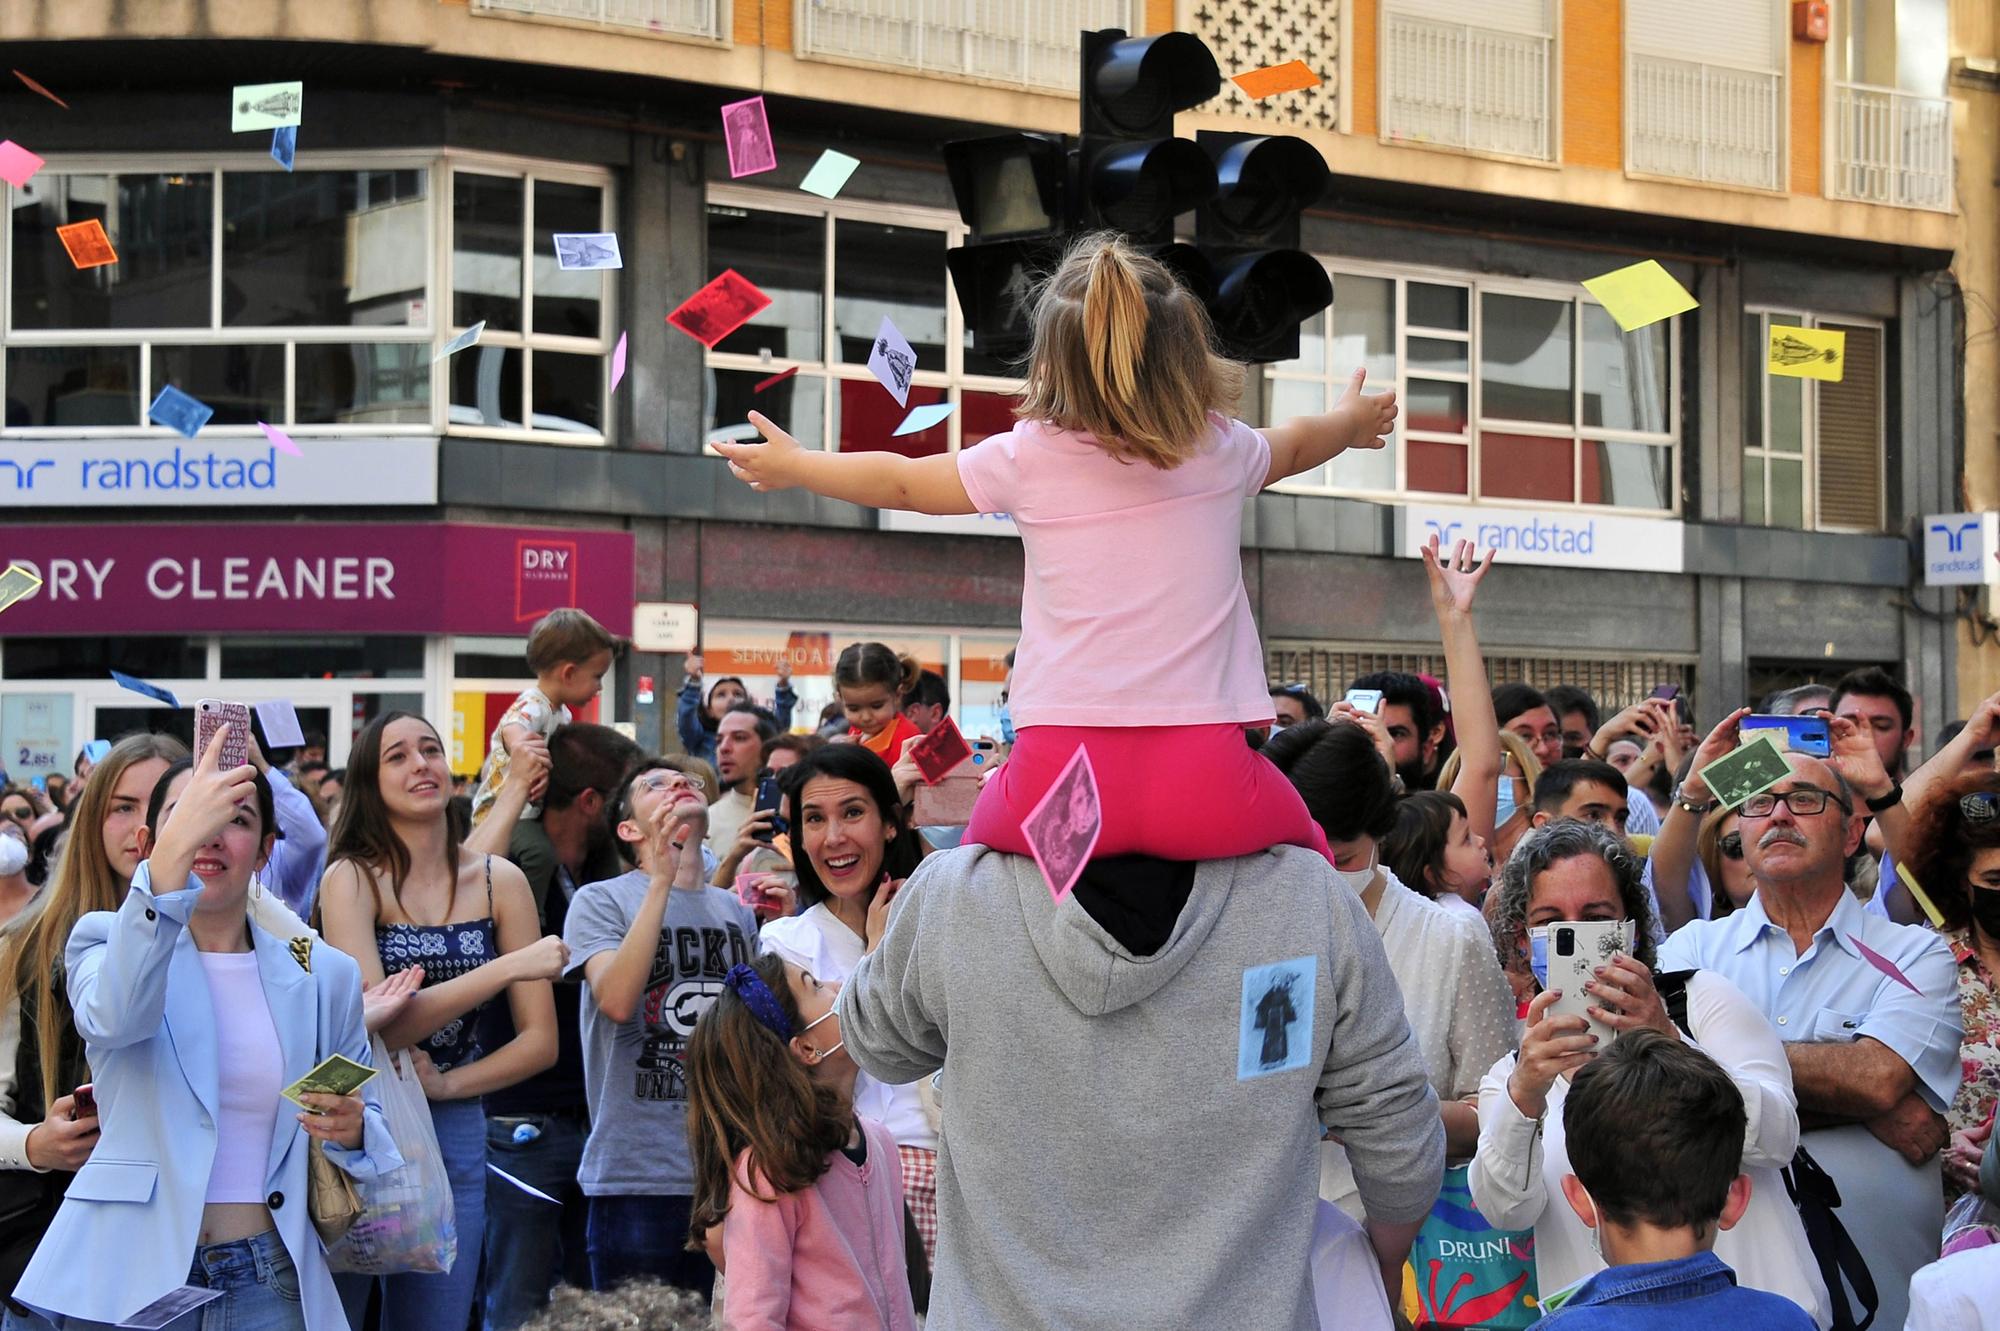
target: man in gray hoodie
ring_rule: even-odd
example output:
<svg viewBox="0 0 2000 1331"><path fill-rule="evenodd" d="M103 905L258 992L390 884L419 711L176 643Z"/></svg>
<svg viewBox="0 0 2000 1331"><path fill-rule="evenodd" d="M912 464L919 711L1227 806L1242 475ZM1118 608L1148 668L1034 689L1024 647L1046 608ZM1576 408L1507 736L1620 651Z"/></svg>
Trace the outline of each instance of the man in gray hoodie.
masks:
<svg viewBox="0 0 2000 1331"><path fill-rule="evenodd" d="M837 1004L843 1037L860 1068L886 1083L907 1083L942 1069L944 1112L938 1188L940 1235L928 1320L931 1331L1116 1331L1170 1326L1316 1331L1309 1275L1322 1130L1344 1141L1384 1271L1398 1270L1439 1189L1445 1154L1438 1107L1378 937L1358 900L1317 853L1287 845L1240 859L1181 865L1131 856L1094 861L1068 899L1056 903L1033 860L970 845L928 858L899 894L887 934L853 974Z"/></svg>

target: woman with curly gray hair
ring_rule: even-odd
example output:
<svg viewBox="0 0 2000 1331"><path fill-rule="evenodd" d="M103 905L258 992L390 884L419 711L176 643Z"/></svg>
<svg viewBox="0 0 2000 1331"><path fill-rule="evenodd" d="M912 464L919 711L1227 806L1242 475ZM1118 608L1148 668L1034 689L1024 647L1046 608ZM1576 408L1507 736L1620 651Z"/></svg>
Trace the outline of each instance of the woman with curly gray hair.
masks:
<svg viewBox="0 0 2000 1331"><path fill-rule="evenodd" d="M1506 864L1492 904L1492 928L1503 962L1537 971L1520 1052L1499 1059L1480 1084L1480 1139L1469 1175L1473 1200L1496 1229L1534 1229L1538 1289L1551 1294L1603 1268L1591 1231L1567 1204L1551 1204L1569 1171L1562 1112L1571 1074L1597 1056L1599 1041L1582 1017L1550 1013L1561 991L1546 989L1547 964L1536 965L1530 935L1557 922L1627 922L1631 954L1612 957L1585 986L1592 1017L1616 1034L1640 1028L1695 1043L1728 1073L1744 1099L1747 1121L1742 1168L1754 1181L1750 1207L1733 1228L1716 1236L1714 1253L1735 1270L1740 1284L1790 1297L1825 1327L1831 1325L1830 1301L1798 1217L1778 1175L1798 1147L1799 1123L1789 1064L1774 1027L1726 977L1702 970L1655 977L1650 898L1642 882L1642 862L1622 838L1597 825L1559 818L1524 838ZM1685 998L1685 1035L1661 991Z"/></svg>

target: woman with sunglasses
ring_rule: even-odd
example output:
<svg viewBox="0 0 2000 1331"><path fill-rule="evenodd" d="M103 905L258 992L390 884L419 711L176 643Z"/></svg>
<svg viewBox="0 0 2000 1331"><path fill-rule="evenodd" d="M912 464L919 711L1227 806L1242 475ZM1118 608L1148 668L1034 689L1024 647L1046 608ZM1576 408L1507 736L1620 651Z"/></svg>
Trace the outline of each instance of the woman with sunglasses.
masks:
<svg viewBox="0 0 2000 1331"><path fill-rule="evenodd" d="M1960 1052L1964 1078L1946 1116L1952 1138L1942 1166L1948 1196L1956 1196L1974 1188L2000 1099L2000 775L1987 770L1933 786L1916 809L1907 840L1910 851L1907 867L1935 904L1958 961L1959 995L1964 1031Z"/></svg>
<svg viewBox="0 0 2000 1331"><path fill-rule="evenodd" d="M1747 903L1755 888L1743 857L1737 812L1717 805L1699 775L1710 763L1737 749L1739 740L1738 722L1752 710L1746 707L1735 709L1710 731L1696 751L1683 780L1674 790L1669 809L1651 846L1645 876L1661 909L1662 924L1669 935L1692 919L1723 917Z"/></svg>

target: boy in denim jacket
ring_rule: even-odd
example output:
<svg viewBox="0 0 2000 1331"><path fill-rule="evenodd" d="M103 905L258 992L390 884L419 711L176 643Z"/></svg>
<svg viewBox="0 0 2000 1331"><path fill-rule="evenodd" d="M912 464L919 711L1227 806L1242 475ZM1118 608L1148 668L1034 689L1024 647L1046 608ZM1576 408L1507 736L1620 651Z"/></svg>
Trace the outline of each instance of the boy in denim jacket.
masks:
<svg viewBox="0 0 2000 1331"><path fill-rule="evenodd" d="M1817 1331L1813 1317L1780 1295L1738 1287L1733 1271L1711 1252L1716 1235L1739 1221L1750 1201L1751 1180L1739 1170L1747 1123L1742 1097L1728 1075L1706 1055L1676 1039L1642 1029L1622 1032L1607 1052L1575 1072L1563 1111L1571 1171L1561 1180L1565 1199L1591 1234L1607 1269L1544 1301L1548 1331L1673 1331L1735 1326L1771 1331Z"/></svg>

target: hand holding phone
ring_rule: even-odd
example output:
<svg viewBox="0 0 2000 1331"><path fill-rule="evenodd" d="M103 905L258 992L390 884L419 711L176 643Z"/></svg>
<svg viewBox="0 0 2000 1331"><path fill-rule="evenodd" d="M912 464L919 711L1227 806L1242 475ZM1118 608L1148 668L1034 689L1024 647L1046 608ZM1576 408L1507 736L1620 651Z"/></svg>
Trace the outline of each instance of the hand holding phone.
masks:
<svg viewBox="0 0 2000 1331"><path fill-rule="evenodd" d="M760 775L752 815L768 811L773 815L766 829L755 834L755 839L769 845L776 834L788 832L788 824L779 812L782 797L776 775L767 770Z"/></svg>
<svg viewBox="0 0 2000 1331"><path fill-rule="evenodd" d="M1587 991L1596 970L1632 947L1630 921L1592 921L1557 921L1541 927L1546 930L1546 989L1560 991L1560 997L1552 1004L1550 1015L1583 1017L1590 1033L1598 1037L1600 1050L1615 1040L1618 1031L1592 1014L1592 1009L1601 1006L1599 999ZM1542 944L1542 939L1530 939L1538 949Z"/></svg>
<svg viewBox="0 0 2000 1331"><path fill-rule="evenodd" d="M76 1088L72 1095L73 1104L70 1116L71 1121L98 1115L98 1109L94 1097L94 1083L85 1083Z"/></svg>

